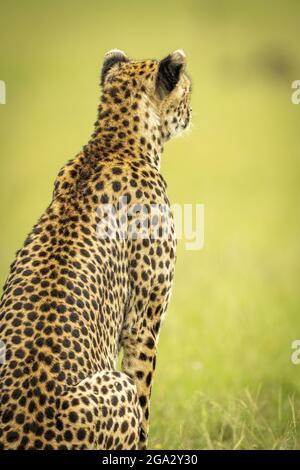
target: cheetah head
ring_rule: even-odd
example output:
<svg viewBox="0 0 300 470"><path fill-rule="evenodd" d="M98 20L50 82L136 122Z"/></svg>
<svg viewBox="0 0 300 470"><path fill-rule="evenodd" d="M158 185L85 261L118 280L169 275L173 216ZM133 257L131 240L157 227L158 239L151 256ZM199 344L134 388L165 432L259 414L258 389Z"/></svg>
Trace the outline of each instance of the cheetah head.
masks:
<svg viewBox="0 0 300 470"><path fill-rule="evenodd" d="M114 49L105 54L101 77L104 101L109 103L115 109L125 103L126 113L132 113L137 121L137 115L147 130L151 125L160 129L162 141L165 141L181 133L188 127L191 117L190 99L191 95L191 82L185 70L186 64L186 56L182 49L178 49L160 61L154 60L135 61L130 59L122 50Z"/></svg>

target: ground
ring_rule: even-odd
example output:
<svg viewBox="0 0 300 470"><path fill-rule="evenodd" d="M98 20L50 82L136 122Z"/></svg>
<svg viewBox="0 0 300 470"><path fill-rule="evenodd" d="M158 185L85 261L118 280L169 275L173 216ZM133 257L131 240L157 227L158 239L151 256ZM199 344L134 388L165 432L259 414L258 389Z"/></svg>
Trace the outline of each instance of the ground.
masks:
<svg viewBox="0 0 300 470"><path fill-rule="evenodd" d="M163 156L162 172L168 181L170 200L179 203L205 203L205 248L200 252L186 251L184 241L179 241L178 260L173 296L161 337L152 403L150 447L158 449L211 448L300 448L299 421L300 367L290 362L292 340L300 339L299 242L299 139L300 107L291 104L291 82L300 78L298 17L299 3L291 0L288 6L279 1L166 1L155 8L154 2L145 3L116 1L112 7L91 0L89 9L83 1L76 4L45 2L41 5L32 0L1 6L1 78L7 85L7 105L0 107L0 181L1 187L0 278L3 283L15 252L49 200L55 175L67 159L74 155L89 136L96 113L98 86L95 63L100 65L104 51L117 46L135 57L159 57L181 46L187 53L188 69L193 80L193 103L194 125L188 136L168 145ZM126 33L123 21L127 14L136 26Z"/></svg>

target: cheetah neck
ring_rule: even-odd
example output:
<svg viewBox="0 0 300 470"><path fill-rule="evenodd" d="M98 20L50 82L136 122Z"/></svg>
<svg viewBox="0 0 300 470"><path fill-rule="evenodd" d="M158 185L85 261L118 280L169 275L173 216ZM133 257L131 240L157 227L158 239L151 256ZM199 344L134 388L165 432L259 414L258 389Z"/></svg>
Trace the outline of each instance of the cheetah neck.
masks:
<svg viewBox="0 0 300 470"><path fill-rule="evenodd" d="M126 89L122 100L113 87L110 87L102 97L101 103L98 109L98 118L95 124L95 129L89 144L96 151L102 154L113 154L122 155L146 162L159 170L160 168L161 155L163 151L163 139L160 120L155 111L155 107L150 101L145 93L136 93L133 97L131 93L126 99Z"/></svg>

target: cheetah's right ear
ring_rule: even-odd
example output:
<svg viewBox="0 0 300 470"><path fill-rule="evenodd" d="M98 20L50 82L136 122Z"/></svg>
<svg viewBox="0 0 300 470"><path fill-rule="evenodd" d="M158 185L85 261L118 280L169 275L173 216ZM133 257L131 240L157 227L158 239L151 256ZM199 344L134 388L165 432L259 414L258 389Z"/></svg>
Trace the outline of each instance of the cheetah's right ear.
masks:
<svg viewBox="0 0 300 470"><path fill-rule="evenodd" d="M101 75L101 86L103 86L105 79L106 76L108 72L115 64L123 62L127 62L130 60L129 59L124 52L118 49L112 49L105 54L104 59Z"/></svg>
<svg viewBox="0 0 300 470"><path fill-rule="evenodd" d="M179 49L168 55L167 57L160 61L156 81L156 89L159 96L163 98L171 92L176 86L179 80L181 73L185 66L186 60L186 55L182 49Z"/></svg>

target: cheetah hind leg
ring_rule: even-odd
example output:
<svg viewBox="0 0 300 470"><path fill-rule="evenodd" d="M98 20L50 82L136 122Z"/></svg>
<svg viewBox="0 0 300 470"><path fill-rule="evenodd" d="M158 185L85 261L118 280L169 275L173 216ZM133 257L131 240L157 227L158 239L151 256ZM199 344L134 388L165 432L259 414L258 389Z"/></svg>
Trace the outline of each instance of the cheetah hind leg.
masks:
<svg viewBox="0 0 300 470"><path fill-rule="evenodd" d="M133 450L138 449L142 414L138 400L136 388L132 380L125 374L115 371L101 371L73 386L60 396L57 404L56 427L59 431L58 449L73 449L122 450L128 449Z"/></svg>

